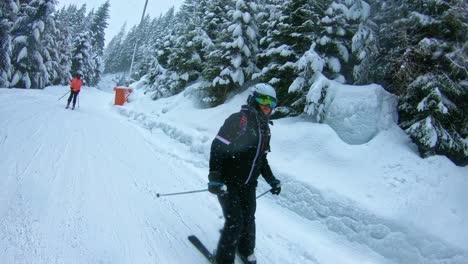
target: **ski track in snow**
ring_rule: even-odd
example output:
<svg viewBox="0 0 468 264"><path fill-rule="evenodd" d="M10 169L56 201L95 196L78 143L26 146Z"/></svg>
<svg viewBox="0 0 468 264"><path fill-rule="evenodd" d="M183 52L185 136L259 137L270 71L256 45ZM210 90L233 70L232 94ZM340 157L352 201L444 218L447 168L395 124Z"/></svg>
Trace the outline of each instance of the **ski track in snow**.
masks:
<svg viewBox="0 0 468 264"><path fill-rule="evenodd" d="M309 185L296 181L285 172L275 173L282 181L283 186L287 186L277 198L277 203L283 207L310 221L318 221L332 232L344 237L350 241L365 245L381 255L398 263L445 264L463 264L468 263L468 255L460 249L454 247L436 237L414 227L405 227L361 209L351 201L336 194L329 194L325 195L319 190ZM190 160L180 157L181 160L200 166L207 166L208 162L205 158L210 154L203 152L210 149L202 145L212 144L208 135L201 136L197 133L192 133L197 136L188 135L185 131L178 130L177 126L170 123L158 120L153 117L124 108L118 107L117 111L134 123L148 130L160 129L165 135L187 146L192 153L200 155L197 160ZM298 254L308 259L307 263L319 263L315 258L305 251ZM266 191L269 187L259 181L259 190Z"/></svg>

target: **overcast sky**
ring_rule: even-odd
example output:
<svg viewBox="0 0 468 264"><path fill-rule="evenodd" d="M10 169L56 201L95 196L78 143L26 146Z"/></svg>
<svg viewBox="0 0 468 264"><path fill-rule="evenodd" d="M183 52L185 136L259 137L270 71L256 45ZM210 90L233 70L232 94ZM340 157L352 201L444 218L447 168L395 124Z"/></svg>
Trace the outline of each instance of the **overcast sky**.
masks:
<svg viewBox="0 0 468 264"><path fill-rule="evenodd" d="M110 4L110 17L108 21L108 27L106 30L106 44L117 34L124 23L127 22L127 31L134 25L138 24L140 22L142 13L144 8L145 0L109 0ZM151 18L157 17L161 14L166 12L170 7L174 6L177 10L184 0L149 0L145 14L149 14ZM87 12L94 8L95 10L107 0L58 0L58 8L72 4L77 4L80 8L82 4L87 4Z"/></svg>

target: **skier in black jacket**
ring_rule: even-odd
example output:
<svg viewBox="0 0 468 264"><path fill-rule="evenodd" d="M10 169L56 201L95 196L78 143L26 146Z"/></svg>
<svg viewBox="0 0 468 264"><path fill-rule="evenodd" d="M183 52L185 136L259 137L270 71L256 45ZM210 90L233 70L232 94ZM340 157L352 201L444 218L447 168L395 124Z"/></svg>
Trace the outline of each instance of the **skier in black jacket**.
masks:
<svg viewBox="0 0 468 264"><path fill-rule="evenodd" d="M277 196L281 190L280 181L275 178L267 161L267 154L270 150L270 140L269 117L277 102L275 90L270 85L261 83L253 86L246 105L242 106L241 111L228 117L213 141L211 146L210 167L208 188L210 192L217 195L223 211L225 222L216 252L216 264L229 264L234 263L236 250L245 262L255 264L256 260L254 252L255 244L255 227L256 193L257 180L260 173L272 188L271 192Z"/></svg>

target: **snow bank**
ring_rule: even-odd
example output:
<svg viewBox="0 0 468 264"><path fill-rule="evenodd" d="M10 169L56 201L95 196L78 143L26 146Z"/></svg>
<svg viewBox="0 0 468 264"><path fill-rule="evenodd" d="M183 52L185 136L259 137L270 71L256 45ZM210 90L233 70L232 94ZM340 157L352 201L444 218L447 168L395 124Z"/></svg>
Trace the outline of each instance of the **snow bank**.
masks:
<svg viewBox="0 0 468 264"><path fill-rule="evenodd" d="M363 144L369 141L377 135L380 131L385 130L396 123L397 119L397 97L387 92L379 85L354 86L341 84L327 79L323 76L319 76L314 82L308 96L308 101L314 103L319 99L323 89L327 89L324 101L324 107L323 111L324 115L322 122L327 124L334 129L334 130L342 140L349 144Z"/></svg>

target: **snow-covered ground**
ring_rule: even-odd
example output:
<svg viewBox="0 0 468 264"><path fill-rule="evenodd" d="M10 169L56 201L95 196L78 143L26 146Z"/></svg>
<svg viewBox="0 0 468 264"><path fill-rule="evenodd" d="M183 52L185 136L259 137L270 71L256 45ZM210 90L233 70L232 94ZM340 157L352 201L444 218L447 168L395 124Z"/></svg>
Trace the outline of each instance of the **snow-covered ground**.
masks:
<svg viewBox="0 0 468 264"><path fill-rule="evenodd" d="M223 221L216 197L206 192L157 198L156 194L206 189L210 142L226 117L238 110L247 97L246 93L236 96L226 104L212 109L199 109L191 99L197 92L192 88L174 97L151 101L137 90L130 97L131 102L122 107L113 105L112 87L101 84L100 89L84 88L80 95L80 107L74 111L64 109L65 99L57 100L69 88L60 86L37 90L0 89L0 263L207 263L185 238L190 234L196 234L211 248L215 247ZM345 144L331 127L301 118L289 118L276 121L272 128L272 151L268 156L275 175L283 182L283 190L279 197L267 195L258 200L257 219L257 257L259 263L328 263L332 264L361 263L468 263L468 207L465 202L468 197L468 167L456 167L445 157L420 158L404 133L395 125L381 131L367 143L358 145ZM267 190L268 186L261 182L257 193Z"/></svg>

